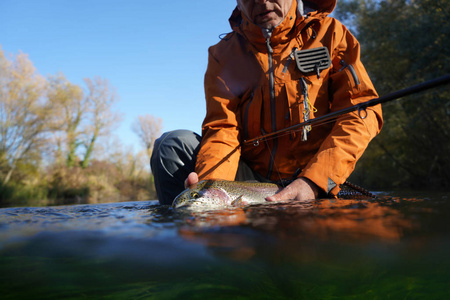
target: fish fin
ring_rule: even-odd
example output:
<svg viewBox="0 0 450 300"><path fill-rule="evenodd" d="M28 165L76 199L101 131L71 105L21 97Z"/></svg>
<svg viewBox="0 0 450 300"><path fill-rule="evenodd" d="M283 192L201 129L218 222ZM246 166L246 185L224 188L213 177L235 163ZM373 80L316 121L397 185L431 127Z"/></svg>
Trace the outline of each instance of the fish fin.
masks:
<svg viewBox="0 0 450 300"><path fill-rule="evenodd" d="M240 196L231 203L232 206L241 206L249 204L244 200L243 199L242 195Z"/></svg>

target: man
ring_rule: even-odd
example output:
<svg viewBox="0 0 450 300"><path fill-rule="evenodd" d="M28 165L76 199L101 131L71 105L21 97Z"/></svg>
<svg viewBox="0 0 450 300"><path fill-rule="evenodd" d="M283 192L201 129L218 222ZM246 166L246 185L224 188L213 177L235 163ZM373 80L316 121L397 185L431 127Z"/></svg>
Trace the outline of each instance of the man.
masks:
<svg viewBox="0 0 450 300"><path fill-rule="evenodd" d="M189 132L177 131L164 134L157 142L151 162L159 201L164 204L170 204L175 196L183 189L183 184L189 186L203 179L277 181L285 186L279 193L265 200L271 201L290 200L306 200L336 195L372 138L378 134L382 125L381 106L369 108L363 118L357 113L351 113L338 117L335 122L314 127L306 126L299 132L292 132L250 145L244 141L300 123L377 97L376 92L360 60L359 43L343 25L327 15L335 8L336 0L312 0L307 2L299 0L237 0L237 7L229 20L233 30L220 42L209 49L208 68L205 75L205 91L207 110L203 125L201 138ZM315 60L315 52L321 57L319 61Z"/></svg>

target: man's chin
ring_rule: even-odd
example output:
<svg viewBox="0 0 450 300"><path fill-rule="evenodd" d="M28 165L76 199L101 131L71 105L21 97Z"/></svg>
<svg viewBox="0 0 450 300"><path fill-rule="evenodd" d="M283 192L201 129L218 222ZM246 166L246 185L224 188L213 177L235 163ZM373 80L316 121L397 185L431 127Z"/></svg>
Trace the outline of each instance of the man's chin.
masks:
<svg viewBox="0 0 450 300"><path fill-rule="evenodd" d="M255 23L256 24L261 27L267 29L272 29L277 26L277 25L281 23L281 21L277 19L271 18L263 18L261 19L257 19Z"/></svg>
<svg viewBox="0 0 450 300"><path fill-rule="evenodd" d="M257 24L259 27L270 30L274 29L278 24L268 23L270 24L265 23L263 24Z"/></svg>

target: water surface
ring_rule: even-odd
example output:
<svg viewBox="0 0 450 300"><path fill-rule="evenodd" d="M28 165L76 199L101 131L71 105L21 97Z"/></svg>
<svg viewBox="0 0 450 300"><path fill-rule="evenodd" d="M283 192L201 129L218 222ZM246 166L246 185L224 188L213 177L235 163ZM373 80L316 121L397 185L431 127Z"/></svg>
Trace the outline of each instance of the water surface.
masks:
<svg viewBox="0 0 450 300"><path fill-rule="evenodd" d="M76 299L80 298L175 299L311 299L337 298L364 299L445 299L450 296L450 209L448 193L384 195L376 199L356 199L320 200L310 203L270 204L199 213L180 213L152 201L45 207L0 208L0 287L3 299Z"/></svg>

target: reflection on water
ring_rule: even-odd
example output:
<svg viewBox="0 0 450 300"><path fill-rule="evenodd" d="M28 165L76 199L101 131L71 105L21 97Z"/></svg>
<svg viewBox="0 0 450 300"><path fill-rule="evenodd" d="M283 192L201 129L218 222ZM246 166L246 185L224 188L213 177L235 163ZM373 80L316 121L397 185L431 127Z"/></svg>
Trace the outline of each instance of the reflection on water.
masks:
<svg viewBox="0 0 450 300"><path fill-rule="evenodd" d="M159 299L198 299L208 297L252 299L312 299L338 297L345 298L412 298L445 299L450 293L450 228L449 223L450 209L448 194L423 195L420 199L409 194L404 197L383 196L378 199L320 200L310 203L291 203L256 205L243 208L197 213L174 212L170 207L159 205L154 201L33 208L29 207L0 209L0 287L5 298L96 298L101 297Z"/></svg>

